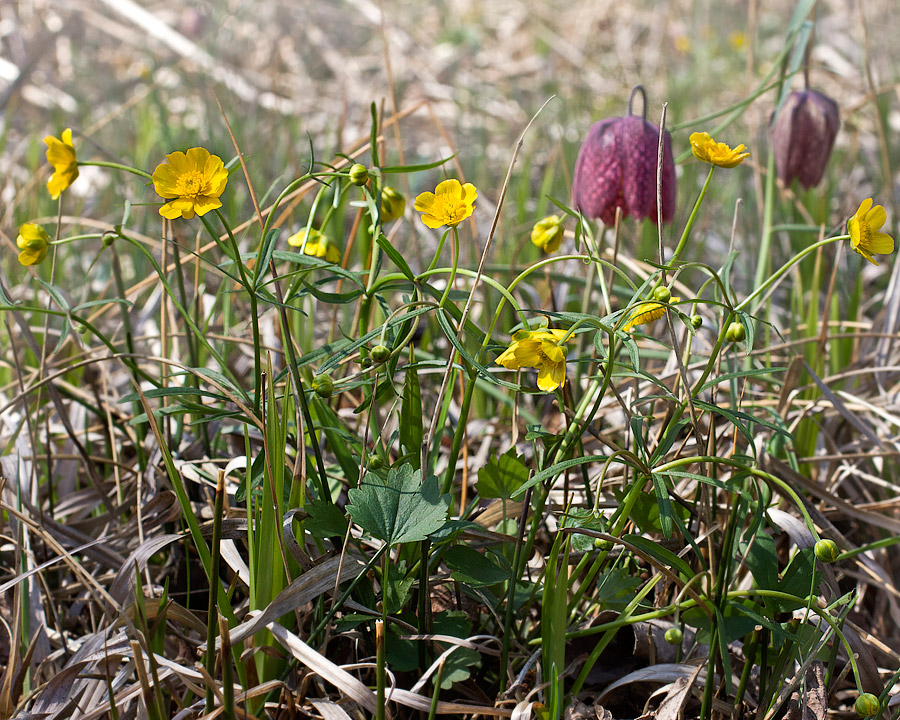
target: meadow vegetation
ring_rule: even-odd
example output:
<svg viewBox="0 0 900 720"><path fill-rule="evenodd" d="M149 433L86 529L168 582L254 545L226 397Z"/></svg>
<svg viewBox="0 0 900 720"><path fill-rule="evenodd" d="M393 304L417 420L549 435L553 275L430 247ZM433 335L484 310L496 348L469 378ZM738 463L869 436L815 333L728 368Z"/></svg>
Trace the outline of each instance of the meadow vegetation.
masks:
<svg viewBox="0 0 900 720"><path fill-rule="evenodd" d="M896 257L900 58L890 41L900 30L893 2L710 3L413 2L173 4L35 0L0 6L2 208L0 289L0 718L481 717L596 719L900 717L900 586L898 490L900 278Z"/></svg>

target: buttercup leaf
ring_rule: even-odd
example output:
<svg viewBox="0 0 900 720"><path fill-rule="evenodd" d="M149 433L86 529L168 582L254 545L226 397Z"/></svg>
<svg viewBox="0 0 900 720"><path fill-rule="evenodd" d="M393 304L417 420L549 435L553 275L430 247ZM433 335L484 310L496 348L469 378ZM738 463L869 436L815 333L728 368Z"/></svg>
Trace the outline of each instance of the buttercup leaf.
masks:
<svg viewBox="0 0 900 720"><path fill-rule="evenodd" d="M451 496L440 494L437 477L431 476L421 481L421 473L407 462L398 468L392 468L384 480L370 473L357 488L349 491L350 503L347 508L351 518L367 532L390 545L424 540L431 533L441 528L446 520Z"/></svg>

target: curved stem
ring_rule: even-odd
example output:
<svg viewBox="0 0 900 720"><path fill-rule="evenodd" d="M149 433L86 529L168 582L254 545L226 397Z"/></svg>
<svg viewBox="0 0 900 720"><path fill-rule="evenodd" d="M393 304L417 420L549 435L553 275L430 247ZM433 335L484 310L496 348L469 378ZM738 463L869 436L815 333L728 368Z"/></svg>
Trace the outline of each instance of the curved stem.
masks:
<svg viewBox="0 0 900 720"><path fill-rule="evenodd" d="M760 295L784 275L788 270L805 257L821 247L830 243L849 239L850 235L840 235L818 241L803 250L788 261L777 271L773 274L749 296L736 306L735 310L740 310L746 307L753 300Z"/></svg>
<svg viewBox="0 0 900 720"><path fill-rule="evenodd" d="M102 167L124 171L144 178L148 180L152 181L153 179L151 174L133 167L118 163L102 161L78 161L77 166L91 166Z"/></svg>

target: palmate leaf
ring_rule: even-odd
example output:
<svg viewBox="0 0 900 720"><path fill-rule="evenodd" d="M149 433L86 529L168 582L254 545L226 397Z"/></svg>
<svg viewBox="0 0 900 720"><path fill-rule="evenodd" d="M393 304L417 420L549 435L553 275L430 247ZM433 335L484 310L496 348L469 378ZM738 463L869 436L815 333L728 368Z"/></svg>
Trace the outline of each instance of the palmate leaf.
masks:
<svg viewBox="0 0 900 720"><path fill-rule="evenodd" d="M421 481L421 471L413 469L412 464L406 463L398 468L392 468L384 480L371 473L367 475L359 487L349 491L350 503L347 508L351 518L367 532L391 545L424 540L431 533L441 528L446 520L451 496L440 494L437 477L431 476Z"/></svg>

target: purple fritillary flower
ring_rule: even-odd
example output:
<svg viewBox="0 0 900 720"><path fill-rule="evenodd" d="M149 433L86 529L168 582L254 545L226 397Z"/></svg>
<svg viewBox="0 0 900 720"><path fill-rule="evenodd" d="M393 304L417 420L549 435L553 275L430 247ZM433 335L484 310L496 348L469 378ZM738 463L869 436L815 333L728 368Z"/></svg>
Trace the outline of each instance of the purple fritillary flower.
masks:
<svg viewBox="0 0 900 720"><path fill-rule="evenodd" d="M806 190L819 184L824 174L840 124L838 105L834 100L816 90L791 91L776 119L771 131L777 175L787 187L796 177Z"/></svg>
<svg viewBox="0 0 900 720"><path fill-rule="evenodd" d="M629 115L599 121L593 125L578 155L573 183L574 207L590 218L600 218L605 225L614 225L617 208L622 207L623 218L631 215L640 220L648 217L657 223L657 162L660 127L642 118L631 114L629 102ZM676 194L675 173L670 134L666 132L664 138L662 180L662 222L670 222L674 216Z"/></svg>

